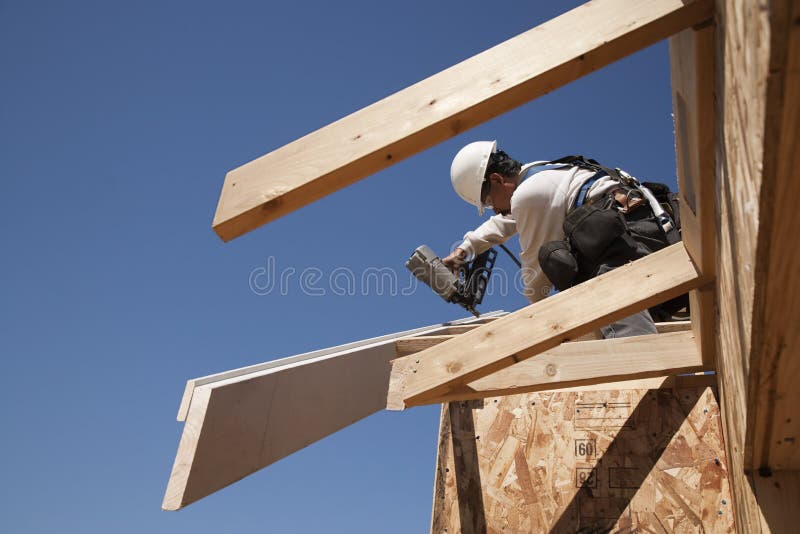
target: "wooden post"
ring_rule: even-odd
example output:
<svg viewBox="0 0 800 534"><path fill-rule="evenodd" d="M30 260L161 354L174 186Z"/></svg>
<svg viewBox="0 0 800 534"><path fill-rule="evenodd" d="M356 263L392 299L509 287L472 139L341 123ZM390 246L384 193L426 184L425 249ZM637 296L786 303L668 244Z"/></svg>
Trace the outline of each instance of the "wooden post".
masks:
<svg viewBox="0 0 800 534"><path fill-rule="evenodd" d="M670 38L670 55L678 178L681 205L682 239L691 257L703 275L712 280L716 272L715 230L716 226L716 191L714 147L714 59L715 55L714 24L710 21L701 27L687 29ZM705 363L711 366L715 365L716 343L716 296L713 283L690 292L690 304L693 330Z"/></svg>
<svg viewBox="0 0 800 534"><path fill-rule="evenodd" d="M719 188L717 291L719 299L719 334L718 367L722 405L739 532L791 532L800 520L798 484L788 483L777 492L773 484L795 480L800 464L800 422L794 413L800 403L797 385L800 381L800 309L796 304L800 296L800 250L797 246L798 211L800 148L798 143L800 92L800 27L797 23L800 11L797 0L772 0L764 3L724 0L718 2L717 77L717 181Z"/></svg>

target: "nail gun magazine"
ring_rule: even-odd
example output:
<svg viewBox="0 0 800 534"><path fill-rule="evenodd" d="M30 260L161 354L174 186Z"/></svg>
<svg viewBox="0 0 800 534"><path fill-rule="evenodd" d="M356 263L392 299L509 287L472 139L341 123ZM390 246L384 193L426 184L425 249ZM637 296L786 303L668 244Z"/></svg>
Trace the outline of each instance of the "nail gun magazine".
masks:
<svg viewBox="0 0 800 534"><path fill-rule="evenodd" d="M422 245L415 250L405 265L417 278L433 289L435 293L441 296L445 301L458 304L477 317L481 314L475 309L482 301L497 255L496 250L492 248L475 257L473 261L466 263L459 269L457 274L453 273L441 260L429 246Z"/></svg>

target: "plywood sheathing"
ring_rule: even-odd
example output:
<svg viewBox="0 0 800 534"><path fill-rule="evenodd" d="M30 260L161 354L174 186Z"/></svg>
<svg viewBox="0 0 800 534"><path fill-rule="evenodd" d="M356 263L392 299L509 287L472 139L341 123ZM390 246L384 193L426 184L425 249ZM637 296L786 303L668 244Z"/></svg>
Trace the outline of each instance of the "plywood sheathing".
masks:
<svg viewBox="0 0 800 534"><path fill-rule="evenodd" d="M435 486L432 525L432 533L515 532L603 532L607 531L688 532L732 532L734 521L718 405L711 387L697 387L684 389L546 392L443 404Z"/></svg>

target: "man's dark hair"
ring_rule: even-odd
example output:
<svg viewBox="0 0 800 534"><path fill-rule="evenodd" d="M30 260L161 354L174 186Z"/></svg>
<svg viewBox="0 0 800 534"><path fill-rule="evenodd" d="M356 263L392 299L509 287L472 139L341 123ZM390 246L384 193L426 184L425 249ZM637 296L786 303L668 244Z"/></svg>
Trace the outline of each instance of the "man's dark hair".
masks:
<svg viewBox="0 0 800 534"><path fill-rule="evenodd" d="M496 172L505 177L514 178L518 175L521 169L521 163L508 156L508 154L501 150L497 150L491 154L489 162L486 169L485 178Z"/></svg>
<svg viewBox="0 0 800 534"><path fill-rule="evenodd" d="M516 178L521 170L521 163L508 156L508 154L501 150L496 150L490 157L484 177L481 190L481 202L484 202L490 190L490 184L488 177L493 173L498 173L507 178Z"/></svg>

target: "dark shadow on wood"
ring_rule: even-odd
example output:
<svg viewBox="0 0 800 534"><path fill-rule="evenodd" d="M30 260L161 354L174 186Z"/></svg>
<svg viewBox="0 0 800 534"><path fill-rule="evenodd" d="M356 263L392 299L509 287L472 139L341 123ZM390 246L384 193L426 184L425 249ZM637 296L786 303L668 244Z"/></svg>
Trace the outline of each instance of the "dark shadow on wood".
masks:
<svg viewBox="0 0 800 534"><path fill-rule="evenodd" d="M593 472L587 471L582 478L583 484L551 529L550 533L609 533L618 522L626 523L624 516L634 495L654 467L688 415L701 397L699 393L669 389L655 390L649 391L640 401L603 455L597 462ZM592 501L597 487L613 491L614 497ZM619 458L625 458L627 465L619 465ZM675 410L675 402L683 409ZM580 482L576 472L576 483Z"/></svg>
<svg viewBox="0 0 800 534"><path fill-rule="evenodd" d="M476 442L480 437L475 435L474 411L483 407L483 399L472 401L450 402L448 406L450 420L459 513L462 534L482 534L487 530L479 463Z"/></svg>

